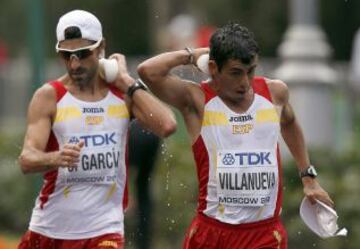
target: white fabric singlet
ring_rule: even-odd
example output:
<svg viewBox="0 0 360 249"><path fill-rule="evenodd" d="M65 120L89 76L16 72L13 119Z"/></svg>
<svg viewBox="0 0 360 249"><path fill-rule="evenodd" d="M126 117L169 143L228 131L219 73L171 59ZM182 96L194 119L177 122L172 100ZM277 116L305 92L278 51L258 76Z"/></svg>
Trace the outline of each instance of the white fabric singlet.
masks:
<svg viewBox="0 0 360 249"><path fill-rule="evenodd" d="M81 139L86 143L81 151L80 160L76 169L61 168L45 174L43 187L37 199L32 215L29 229L49 237L59 239L85 239L109 233L119 233L124 234L123 221L123 205L127 176L127 172L125 163L129 114L121 93L113 89L109 89L108 93L104 99L96 102L87 102L77 99L67 91L59 81L50 83L62 96L58 96L57 111L48 145L48 150L55 150L62 147L66 143L78 143Z"/></svg>
<svg viewBox="0 0 360 249"><path fill-rule="evenodd" d="M201 85L206 97L203 121L200 136L193 146L193 150L198 172L200 193L198 211L212 218L228 224L238 224L258 222L278 216L281 203L279 191L280 181L278 150L277 146L280 129L279 116L270 100L261 95L266 90L265 94L269 95L265 80L256 78L253 84L262 84L262 90L258 91L254 88L255 93L253 102L245 113L236 113L229 108L225 104L210 88L206 82Z"/></svg>

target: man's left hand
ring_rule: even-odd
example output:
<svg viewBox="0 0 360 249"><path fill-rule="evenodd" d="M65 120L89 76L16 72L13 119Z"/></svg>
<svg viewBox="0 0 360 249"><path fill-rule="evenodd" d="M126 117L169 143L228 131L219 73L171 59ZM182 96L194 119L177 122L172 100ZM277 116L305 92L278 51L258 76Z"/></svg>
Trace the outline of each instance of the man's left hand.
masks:
<svg viewBox="0 0 360 249"><path fill-rule="evenodd" d="M126 93L128 89L129 86L135 81L129 74L127 67L126 59L124 55L122 54L117 53L112 55L108 58L112 59L116 59L118 63L118 75L116 81L114 82L116 87L120 89L122 92Z"/></svg>
<svg viewBox="0 0 360 249"><path fill-rule="evenodd" d="M318 200L322 202L331 207L334 207L334 203L327 192L321 187L317 180L310 177L303 177L302 179L303 185L303 189L305 196L309 199L312 204L315 204L317 199Z"/></svg>

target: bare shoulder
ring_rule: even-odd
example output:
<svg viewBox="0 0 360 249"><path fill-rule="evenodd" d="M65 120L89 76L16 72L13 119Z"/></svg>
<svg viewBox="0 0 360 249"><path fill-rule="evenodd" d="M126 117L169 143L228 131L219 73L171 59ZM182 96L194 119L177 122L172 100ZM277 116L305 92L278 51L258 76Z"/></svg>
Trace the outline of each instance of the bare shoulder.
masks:
<svg viewBox="0 0 360 249"><path fill-rule="evenodd" d="M35 96L49 98L55 98L56 100L56 91L54 87L53 87L49 84L43 84L42 86L37 89L34 95Z"/></svg>
<svg viewBox="0 0 360 249"><path fill-rule="evenodd" d="M37 89L34 94L31 101L29 108L29 111L33 110L33 111L41 113L54 114L56 110L56 101L57 97L56 96L56 92L55 88L48 84L44 84L44 85Z"/></svg>
<svg viewBox="0 0 360 249"><path fill-rule="evenodd" d="M274 104L279 105L284 105L288 102L289 96L289 92L288 87L285 82L282 81L277 79L268 79L267 77L266 82L269 88L270 93L273 100Z"/></svg>
<svg viewBox="0 0 360 249"><path fill-rule="evenodd" d="M48 84L44 84L44 85L37 89L34 94L33 97L33 101L37 101L49 103L52 102L56 102L57 97L55 88Z"/></svg>

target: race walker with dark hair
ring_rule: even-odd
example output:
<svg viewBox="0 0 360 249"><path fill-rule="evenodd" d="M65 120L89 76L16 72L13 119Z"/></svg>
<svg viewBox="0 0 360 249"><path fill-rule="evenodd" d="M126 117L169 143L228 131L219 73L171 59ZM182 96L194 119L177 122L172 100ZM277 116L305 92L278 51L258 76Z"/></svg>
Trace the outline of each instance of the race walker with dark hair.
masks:
<svg viewBox="0 0 360 249"><path fill-rule="evenodd" d="M245 64L249 64L258 54L259 50L257 43L254 38L254 36L247 28L235 23L231 23L218 30L211 36L210 43L210 59L215 61L220 71L228 59L238 60Z"/></svg>
<svg viewBox="0 0 360 249"><path fill-rule="evenodd" d="M199 184L199 192L197 214L186 234L183 249L283 249L287 248L287 234L280 220L282 200L282 176L281 163L278 145L279 136L282 135L294 158L301 176L305 195L313 202L317 199L331 206L333 202L317 181L313 166L311 166L302 131L289 102L289 92L285 83L281 81L255 76L255 70L258 64L259 48L252 34L244 27L233 22L217 30L210 39L210 48L187 49L163 53L147 60L139 65L138 72L154 94L167 103L177 108L183 116L191 140ZM210 80L198 84L180 78L170 73L173 68L185 64L194 64L200 56L209 53L208 65Z"/></svg>

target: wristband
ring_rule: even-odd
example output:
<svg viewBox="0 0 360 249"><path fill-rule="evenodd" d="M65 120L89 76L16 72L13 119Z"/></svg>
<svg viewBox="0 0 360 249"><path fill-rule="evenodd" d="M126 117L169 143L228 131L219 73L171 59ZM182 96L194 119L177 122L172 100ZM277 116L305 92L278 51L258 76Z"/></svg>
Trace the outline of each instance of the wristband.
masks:
<svg viewBox="0 0 360 249"><path fill-rule="evenodd" d="M185 48L185 49L189 54L189 60L188 64L194 64L195 60L194 55L194 50L192 48L188 47Z"/></svg>
<svg viewBox="0 0 360 249"><path fill-rule="evenodd" d="M143 90L147 91L148 88L147 87L143 81L139 78L128 88L127 95L130 97L132 97L135 91L139 89L143 89Z"/></svg>

